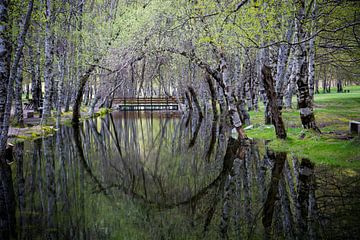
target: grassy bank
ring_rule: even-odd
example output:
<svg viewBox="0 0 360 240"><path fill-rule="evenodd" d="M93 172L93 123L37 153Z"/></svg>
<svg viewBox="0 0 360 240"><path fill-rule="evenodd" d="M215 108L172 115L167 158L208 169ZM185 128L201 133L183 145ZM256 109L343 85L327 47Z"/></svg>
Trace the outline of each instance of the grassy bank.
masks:
<svg viewBox="0 0 360 240"><path fill-rule="evenodd" d="M49 136L53 134L57 131L56 126L56 117L52 117L50 121L46 124L42 123L38 113L35 113L35 118L29 119L24 119L25 125L26 126L22 128L15 125L11 125L9 131L9 142L14 143L20 141L29 141L34 140L38 138ZM81 122L92 117L101 117L111 112L111 109L105 108L101 108L96 111L93 116L88 116L88 108L82 106L81 111L81 115L80 122ZM61 125L72 126L72 111L70 111L61 113L60 123ZM56 111L52 111L52 116L56 115Z"/></svg>
<svg viewBox="0 0 360 240"><path fill-rule="evenodd" d="M359 136L351 136L349 133L349 121L353 120L360 121L360 86L355 86L345 88L350 90L350 93L336 93L333 89L333 93L321 94L315 95L315 115L317 123L323 133L320 135L308 130L302 129L298 110L292 109L283 111L283 118L287 129L288 137L285 141L276 139L275 131L273 127L264 125L263 107L259 112L250 112L252 123L254 127L247 131L247 135L252 138L259 139L266 139L271 140L270 147L278 151L283 151L290 152L300 157L305 157L310 159L317 163L356 168L360 168L360 141Z"/></svg>

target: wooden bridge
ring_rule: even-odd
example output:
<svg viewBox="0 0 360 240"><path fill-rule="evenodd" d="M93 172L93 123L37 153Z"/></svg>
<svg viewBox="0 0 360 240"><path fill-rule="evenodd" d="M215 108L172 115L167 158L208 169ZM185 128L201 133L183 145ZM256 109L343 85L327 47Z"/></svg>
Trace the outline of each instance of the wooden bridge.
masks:
<svg viewBox="0 0 360 240"><path fill-rule="evenodd" d="M178 110L179 108L179 104L176 98L174 97L140 97L136 98L114 98L113 100L113 104L118 106L118 109L122 111L148 111L169 110Z"/></svg>

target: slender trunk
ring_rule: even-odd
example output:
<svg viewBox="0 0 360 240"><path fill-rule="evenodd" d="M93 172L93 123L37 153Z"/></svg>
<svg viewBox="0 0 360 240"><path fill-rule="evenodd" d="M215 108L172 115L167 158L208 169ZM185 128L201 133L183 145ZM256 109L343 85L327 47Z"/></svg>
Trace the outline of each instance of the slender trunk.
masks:
<svg viewBox="0 0 360 240"><path fill-rule="evenodd" d="M327 82L327 93L331 93L331 89L332 83L333 77L332 79L333 75L333 71L331 66L329 70L330 75Z"/></svg>
<svg viewBox="0 0 360 240"><path fill-rule="evenodd" d="M241 92L244 92L243 96L240 98L246 97L246 100L248 108L249 111L253 110L253 98L252 83L250 60L248 58L245 62L244 67L245 67L243 75L243 80L244 84L243 88Z"/></svg>
<svg viewBox="0 0 360 240"><path fill-rule="evenodd" d="M313 102L314 97L314 93L315 71L315 37L309 41L309 63L308 76L309 94L312 101Z"/></svg>
<svg viewBox="0 0 360 240"><path fill-rule="evenodd" d="M220 85L220 84L217 83L217 99L219 103L220 111L221 114L224 113L224 109L226 104L224 100L224 93L223 89Z"/></svg>
<svg viewBox="0 0 360 240"><path fill-rule="evenodd" d="M205 77L209 87L211 98L212 107L213 111L214 119L217 119L218 114L216 100L216 91L214 86L213 81L210 76L209 74L205 74Z"/></svg>
<svg viewBox="0 0 360 240"><path fill-rule="evenodd" d="M9 37L8 16L8 2L9 1L5 0L0 2L0 57L0 130L2 129L2 125L4 117L7 93L7 89L10 72L10 62L11 46L10 42L8 38Z"/></svg>
<svg viewBox="0 0 360 240"><path fill-rule="evenodd" d="M45 66L44 71L45 93L43 107L42 121L46 124L49 122L51 116L52 102L53 79L53 50L52 41L53 35L51 25L51 21L52 17L51 12L51 4L52 4L51 0L46 0L45 15L46 19L45 34Z"/></svg>
<svg viewBox="0 0 360 240"><path fill-rule="evenodd" d="M26 83L28 84L25 84L26 90L26 94L25 98L28 100L29 100L30 94L30 84Z"/></svg>
<svg viewBox="0 0 360 240"><path fill-rule="evenodd" d="M10 166L6 163L0 162L0 239L16 239L16 219L15 215L16 209L16 205L15 194L13 184L12 171Z"/></svg>
<svg viewBox="0 0 360 240"><path fill-rule="evenodd" d="M34 106L34 110L37 111L39 110L39 107L41 107L41 103L43 96L41 82L41 66L40 68L41 62L41 50L42 44L38 33L37 51L36 55L35 74L35 80L32 93L36 95L34 95L33 94ZM31 56L30 54L30 58L31 60Z"/></svg>
<svg viewBox="0 0 360 240"><path fill-rule="evenodd" d="M65 73L65 65L66 51L67 50L63 49L63 53L60 55L60 59L58 67L59 68L60 78L58 84L58 92L57 97L58 95L57 102L57 118L59 119L61 116L64 94L63 85L64 87Z"/></svg>
<svg viewBox="0 0 360 240"><path fill-rule="evenodd" d="M53 138L45 138L43 142L43 147L44 157L46 161L45 171L46 173L46 178L45 182L47 198L47 229L46 233L47 239L57 239L57 229L56 217L57 213L56 194L56 184L55 175L56 171L55 166Z"/></svg>
<svg viewBox="0 0 360 240"><path fill-rule="evenodd" d="M251 91L252 104L253 108L257 113L259 109L258 101L259 103L259 93L258 95L259 89L259 79L255 74L251 74L255 71L253 70L256 69L255 64L254 65L250 70L251 79L250 80L252 84L251 83L250 93Z"/></svg>
<svg viewBox="0 0 360 240"><path fill-rule="evenodd" d="M325 65L323 68L323 83L322 81L323 85L323 91L324 95L326 93L327 79L327 70Z"/></svg>
<svg viewBox="0 0 360 240"><path fill-rule="evenodd" d="M204 118L203 117L203 114L201 110L201 107L198 100L197 96L194 89L192 88L194 87L188 86L188 89L190 93L195 104L195 106L198 112L199 118L200 119Z"/></svg>
<svg viewBox="0 0 360 240"><path fill-rule="evenodd" d="M279 48L278 58L277 65L277 69L275 77L276 85L277 104L280 109L282 109L283 103L284 88L285 82L288 80L285 80L286 72L286 65L289 61L290 59L289 55L290 51L290 46L286 44L282 44ZM286 38L287 41L290 42L293 34L292 27L289 27L291 28L287 31Z"/></svg>
<svg viewBox="0 0 360 240"><path fill-rule="evenodd" d="M293 59L290 64L289 64L287 73L288 79L287 85L285 93L285 108L290 109L292 108L292 99L295 89L296 84L295 83L295 59Z"/></svg>
<svg viewBox="0 0 360 240"><path fill-rule="evenodd" d="M185 95L188 105L189 109L189 111L193 112L191 111L193 111L192 102L189 94L186 90Z"/></svg>
<svg viewBox="0 0 360 240"><path fill-rule="evenodd" d="M78 39L78 42L74 50L77 51L76 58L76 78L74 96L74 101L76 101L78 92L81 88L82 93L81 97L82 98L84 93L87 80L85 82L83 87L81 81L81 80L83 72L82 73L83 67L82 68L83 56L83 40L82 35L79 35L77 41ZM77 16L76 21L77 19L76 26L76 30L80 32L82 31L83 27L83 11L84 3L86 3L82 0L74 0L76 1L73 1L78 3ZM81 103L84 100L82 99L81 99Z"/></svg>
<svg viewBox="0 0 360 240"><path fill-rule="evenodd" d="M75 125L76 124L79 122L80 114L80 109L82 101L84 89L87 81L94 70L96 66L95 65L91 65L85 73L80 79L79 84L79 88L77 91L75 101L73 107L73 112L72 121ZM95 60L96 63L99 60Z"/></svg>
<svg viewBox="0 0 360 240"><path fill-rule="evenodd" d="M343 92L343 87L342 80L337 80L337 92L339 93Z"/></svg>
<svg viewBox="0 0 360 240"><path fill-rule="evenodd" d="M23 162L24 158L24 142L20 142L16 144L15 148L15 152L17 165L16 169L17 189L18 204L19 214L19 223L21 231L20 230L20 235L19 239L24 239L25 234L26 218L25 216L26 206L25 185L24 170Z"/></svg>
<svg viewBox="0 0 360 240"><path fill-rule="evenodd" d="M315 80L315 94L319 94L320 93L319 90L319 80Z"/></svg>
<svg viewBox="0 0 360 240"><path fill-rule="evenodd" d="M309 61L308 76L309 76L308 80L309 88L309 93L313 104L314 96L314 91L315 71L315 41L316 37L315 36L311 38L309 42ZM312 31L311 35L313 35L316 30L315 28L315 24L317 12L317 9L316 0L314 0L312 8L313 8L312 13L312 20L311 25Z"/></svg>
<svg viewBox="0 0 360 240"><path fill-rule="evenodd" d="M22 90L23 74L23 70L24 56L22 56L20 61L18 67L16 75L15 86L15 112L14 112L16 124L17 124L21 127L24 127L23 111L22 98Z"/></svg>
<svg viewBox="0 0 360 240"><path fill-rule="evenodd" d="M70 108L70 104L73 91L71 87L70 86L72 85L73 81L72 69L71 66L72 66L74 57L73 56L73 52L69 51L70 54L68 55L67 64L67 76L66 93L65 107L64 111L67 112L68 112Z"/></svg>

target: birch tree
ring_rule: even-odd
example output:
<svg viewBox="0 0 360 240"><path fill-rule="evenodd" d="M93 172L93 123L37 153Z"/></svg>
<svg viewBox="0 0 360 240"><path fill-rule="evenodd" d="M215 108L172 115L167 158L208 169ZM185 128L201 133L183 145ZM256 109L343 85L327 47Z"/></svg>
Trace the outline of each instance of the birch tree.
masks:
<svg viewBox="0 0 360 240"><path fill-rule="evenodd" d="M14 56L14 60L11 64L10 74L8 79L1 79L2 82L7 84L6 94L0 95L1 102L5 102L5 106L3 119L0 137L0 161L6 164L5 155L6 146L8 137L9 126L10 122L10 116L13 97L14 91L14 83L15 79L23 48L25 44L26 36L30 23L34 0L29 0L26 15L24 16L22 28L19 33L17 41L17 45ZM6 3L2 1L0 7L0 17L7 14L7 7ZM7 58L1 58L0 65L1 66L5 66L7 63ZM5 28L7 21L0 23L5 25L0 25L0 30L4 29L4 34L8 34L6 33ZM0 35L0 43L5 42L5 39L1 39L3 36ZM1 62L1 61L5 60L6 62ZM4 52L6 55L7 51ZM0 50L1 53L1 47Z"/></svg>
<svg viewBox="0 0 360 240"><path fill-rule="evenodd" d="M295 80L298 88L299 94L298 102L300 114L301 121L304 128L308 129L312 129L320 133L320 131L316 124L312 104L312 100L309 92L308 77L308 65L307 58L308 54L306 44L306 35L305 30L303 26L305 19L305 0L295 0L295 5L298 11L297 16L295 19L295 25L296 39L298 43L295 48Z"/></svg>

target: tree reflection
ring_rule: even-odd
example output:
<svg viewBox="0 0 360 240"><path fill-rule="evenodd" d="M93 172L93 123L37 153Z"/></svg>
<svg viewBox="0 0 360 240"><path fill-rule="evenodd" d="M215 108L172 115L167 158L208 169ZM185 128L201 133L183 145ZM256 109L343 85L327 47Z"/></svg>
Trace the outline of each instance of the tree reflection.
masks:
<svg viewBox="0 0 360 240"><path fill-rule="evenodd" d="M181 118L169 117L157 114L125 113L115 113L100 119L92 119L71 128L62 126L55 136L16 146L16 180L12 181L11 168L7 165L1 168L0 204L1 208L1 234L2 238L27 236L31 238L68 239L112 239L116 238L153 239L169 238L248 239L270 238L293 239L314 239L327 237L331 234L338 236L358 233L356 226L349 225L349 230L341 235L339 231L347 218L354 222L359 211L357 203L360 196L355 189L359 186L359 174L344 178L325 167L316 167L307 159L299 159L289 154L273 152L264 143L248 139L240 141L232 137L226 122L206 116L202 121L186 116Z"/></svg>
<svg viewBox="0 0 360 240"><path fill-rule="evenodd" d="M15 210L16 208L15 203L16 203L15 199L15 195L13 186L12 173L11 169L9 165L5 163L0 163L0 221L0 239L16 239L16 225Z"/></svg>

